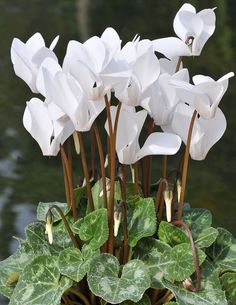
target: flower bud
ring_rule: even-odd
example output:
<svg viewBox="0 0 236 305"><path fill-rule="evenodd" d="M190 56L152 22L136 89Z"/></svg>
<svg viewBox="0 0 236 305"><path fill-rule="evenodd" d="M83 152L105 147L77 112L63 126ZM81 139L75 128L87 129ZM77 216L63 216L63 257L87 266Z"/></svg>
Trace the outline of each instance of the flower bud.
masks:
<svg viewBox="0 0 236 305"><path fill-rule="evenodd" d="M80 146L77 132L75 131L73 134L74 143L76 152L79 156L80 153Z"/></svg>
<svg viewBox="0 0 236 305"><path fill-rule="evenodd" d="M193 283L191 279L192 278L188 278L184 280L183 283L183 287L186 289L190 290L193 285Z"/></svg>
<svg viewBox="0 0 236 305"><path fill-rule="evenodd" d="M167 188L163 191L163 195L166 207L166 213L167 221L170 222L171 222L171 210L173 195L173 191L168 188L168 185Z"/></svg>
<svg viewBox="0 0 236 305"><path fill-rule="evenodd" d="M106 183L106 188L107 194L110 190L110 180L107 180ZM103 190L101 190L100 194L99 192L99 197L102 197L103 195Z"/></svg>
<svg viewBox="0 0 236 305"><path fill-rule="evenodd" d="M104 167L107 168L108 164L108 155L106 155L105 160Z"/></svg>
<svg viewBox="0 0 236 305"><path fill-rule="evenodd" d="M49 211L46 216L45 234L49 235L48 236L49 243L52 244L53 242L53 216L50 210Z"/></svg>
<svg viewBox="0 0 236 305"><path fill-rule="evenodd" d="M177 192L178 204L180 201L181 192L182 188L181 181L180 179L177 179L176 188L177 186Z"/></svg>
<svg viewBox="0 0 236 305"><path fill-rule="evenodd" d="M121 222L121 218L122 214L121 211L116 210L114 213L114 236L116 237L118 234L119 227Z"/></svg>

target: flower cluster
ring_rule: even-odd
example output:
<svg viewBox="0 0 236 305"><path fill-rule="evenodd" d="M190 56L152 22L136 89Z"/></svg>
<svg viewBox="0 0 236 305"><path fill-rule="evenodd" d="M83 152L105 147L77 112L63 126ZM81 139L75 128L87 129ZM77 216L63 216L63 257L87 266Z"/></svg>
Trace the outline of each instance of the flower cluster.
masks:
<svg viewBox="0 0 236 305"><path fill-rule="evenodd" d="M15 37L11 49L11 57L14 67L15 73L27 83L33 93L39 93L45 98L43 102L37 96L28 101L24 114L23 121L25 128L39 144L44 155L57 155L62 144L76 131L89 131L95 120L106 106L105 98L111 106L114 96L121 104L116 134L116 151L120 164L132 164L147 155L173 155L179 150L182 141L186 144L188 136L189 126L194 113L197 113L193 128L190 149L190 154L193 159L200 160L205 158L209 150L222 136L226 128L226 121L224 115L218 106L228 86L228 79L234 75L231 71L216 81L206 75L195 75L191 85L187 68L183 68L182 56L199 56L203 47L215 30L215 16L214 9L205 9L197 13L194 7L189 4L184 4L177 13L174 20L174 29L178 37L169 37L151 41L147 39L142 40L137 36L122 47L120 37L113 28L107 28L100 37L94 36L83 43L73 40L69 42L62 66L58 62L57 57L53 51L58 41L58 36L54 39L49 48L45 46L44 38L37 32L25 44ZM163 132L151 132L141 149L139 145L139 136L148 114L156 125L160 126ZM113 104L110 108L112 123L114 127L118 106ZM161 53L166 57L158 58L155 52ZM109 135L108 123L105 127Z"/></svg>

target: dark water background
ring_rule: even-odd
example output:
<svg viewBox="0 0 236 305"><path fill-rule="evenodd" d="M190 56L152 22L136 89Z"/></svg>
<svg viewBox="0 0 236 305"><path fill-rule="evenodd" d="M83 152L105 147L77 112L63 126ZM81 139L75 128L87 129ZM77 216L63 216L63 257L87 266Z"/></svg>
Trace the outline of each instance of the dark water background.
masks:
<svg viewBox="0 0 236 305"><path fill-rule="evenodd" d="M65 52L67 43L71 38L83 41L90 35L100 35L107 26L113 26L118 31L124 42L132 39L137 32L144 38L155 38L173 35L172 22L177 10L185 1L136 0L132 1L122 0L82 0L78 1L68 0L0 0L0 259L3 259L15 250L17 245L12 236L18 236L23 237L23 229L25 225L35 218L35 208L39 201L64 200L64 193L60 158L46 158L42 156L37 144L24 129L22 123L22 117L26 101L30 99L33 95L25 84L14 75L9 54L12 38L17 37L25 41L33 34L38 31L42 33L48 45L56 35L60 34L59 44L56 48L56 52L61 60ZM228 127L223 139L213 147L205 161L191 161L190 166L187 200L194 206L210 208L214 216L214 224L229 229L236 235L235 211L236 199L235 189L236 173L236 80L232 79L230 83L230 88L220 106L227 119ZM236 71L236 30L236 2L232 0L204 1L190 1L199 10L210 7L216 7L217 23L215 34L208 42L200 58L189 58L185 60L186 66L190 68L191 75L198 74L205 74L217 79L229 71Z"/></svg>

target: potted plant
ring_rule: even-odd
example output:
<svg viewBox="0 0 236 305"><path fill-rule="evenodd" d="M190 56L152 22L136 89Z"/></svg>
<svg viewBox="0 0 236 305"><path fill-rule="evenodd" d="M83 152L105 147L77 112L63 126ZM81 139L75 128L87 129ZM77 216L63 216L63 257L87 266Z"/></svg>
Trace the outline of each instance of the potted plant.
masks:
<svg viewBox="0 0 236 305"><path fill-rule="evenodd" d="M107 28L100 37L94 36L82 44L76 41L69 42L64 60L61 67L54 52L58 37L47 48L41 34L36 33L25 43L15 38L12 43L11 57L15 73L28 84L33 93L42 94L44 101L36 96L27 102L22 124L38 143L44 156L61 155L65 186L66 202L39 202L37 210L37 221L30 224L25 228L25 240L19 239L19 248L15 253L0 263L0 292L10 299L10 305L22 305L127 304L217 305L236 304L236 241L226 229L212 227L212 215L207 209L193 209L185 201L185 196L189 158L203 160L212 146L220 139L226 129L226 119L218 106L228 86L228 80L234 73L228 73L216 81L206 75L195 75L190 85L188 70L183 67L183 56L198 56L215 29L215 9L205 9L197 13L192 5L184 4L177 13L174 20L174 29L178 37L169 37L151 41L137 36L122 47L120 38L114 28ZM162 161L162 172L152 177L152 156ZM175 170L170 170L167 157L178 153L178 165ZM80 159L85 179L77 180L75 159ZM84 140L89 134L92 140L90 160L85 149ZM102 112L106 117L105 127L97 121L98 115L102 119ZM145 143L140 147L139 138L141 133ZM164 57L157 56L155 52L162 53ZM96 168L96 157L100 165ZM180 150L181 142L186 145Z"/></svg>

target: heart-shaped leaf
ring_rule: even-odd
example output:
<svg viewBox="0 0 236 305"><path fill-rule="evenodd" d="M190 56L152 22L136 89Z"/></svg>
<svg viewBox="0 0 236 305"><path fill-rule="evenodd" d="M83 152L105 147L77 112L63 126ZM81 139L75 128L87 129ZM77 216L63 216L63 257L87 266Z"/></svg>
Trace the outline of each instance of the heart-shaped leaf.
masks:
<svg viewBox="0 0 236 305"><path fill-rule="evenodd" d="M156 231L156 215L153 198L146 198L144 199L140 199L136 201L132 201L128 206L127 222L128 224L128 242L131 247L135 247L137 243L141 238L146 237L152 236Z"/></svg>
<svg viewBox="0 0 236 305"><path fill-rule="evenodd" d="M218 232L219 232L218 236L216 240L211 246L211 247L207 249L207 253L211 258L216 267L218 267L220 272L224 272L225 270L229 270L236 271L236 241L233 237L232 234L225 229L221 228L218 228Z"/></svg>
<svg viewBox="0 0 236 305"><path fill-rule="evenodd" d="M37 209L37 219L40 221L45 221L46 215L50 207L51 207L54 205L58 206L62 211L64 215L67 215L69 213L70 209L69 207L68 209L67 203L57 202L39 202ZM52 209L51 211L53 215L53 222L55 222L62 219L60 215L56 209Z"/></svg>
<svg viewBox="0 0 236 305"><path fill-rule="evenodd" d="M157 240L153 238L147 238L139 241L139 242L135 248L134 253L134 257L142 260L148 268L150 277L151 277L151 287L154 288L163 288L161 281L164 274L164 269L160 262L161 255L166 251L171 249L171 247L167 244L159 240Z"/></svg>
<svg viewBox="0 0 236 305"><path fill-rule="evenodd" d="M205 209L196 208L194 209L190 209L190 211L183 212L182 221L186 223L191 231L193 236L194 237L199 234L202 230L211 226L212 222L212 215L210 211Z"/></svg>
<svg viewBox="0 0 236 305"><path fill-rule="evenodd" d="M123 268L120 275L120 266L117 258L109 254L105 253L96 258L92 261L90 266L90 270L88 274L88 283L91 291L96 295L102 298L106 301L112 304L118 304L126 300L130 300L134 302L138 302L142 297L146 289L150 288L150 279L147 269L142 261L137 259L129 261Z"/></svg>
<svg viewBox="0 0 236 305"><path fill-rule="evenodd" d="M25 267L15 288L11 297L9 305L37 305L41 304L54 305L60 305L62 295L66 290L72 286L73 281L64 276L61 276L59 269L58 262L58 258L54 256L40 256L35 258L32 262Z"/></svg>
<svg viewBox="0 0 236 305"><path fill-rule="evenodd" d="M180 228L169 223L165 221L162 221L159 226L158 231L158 236L160 240L168 244L173 247L174 246L183 243L187 243L189 242L189 238L184 231Z"/></svg>
<svg viewBox="0 0 236 305"><path fill-rule="evenodd" d="M197 292L192 292L186 289L179 283L173 283L167 280L163 279L163 283L167 289L171 290L174 294L176 298L177 303L180 305L221 305L228 305L227 301L225 297L225 293L222 291L220 283L217 272L215 271L213 266L206 260L202 265L200 269L201 269L201 290ZM194 277L194 283L196 286L196 280Z"/></svg>
<svg viewBox="0 0 236 305"><path fill-rule="evenodd" d="M108 222L107 209L103 208L94 211L90 213L83 218L74 223L74 224L72 228L73 231L80 236L81 240L85 241L89 241L89 246L90 244L91 249L95 250L99 248L105 243L108 238L109 233Z"/></svg>
<svg viewBox="0 0 236 305"><path fill-rule="evenodd" d="M235 305L236 303L236 273L234 272L227 272L222 275L220 279L222 287L226 294L226 297L228 301L228 305Z"/></svg>
<svg viewBox="0 0 236 305"><path fill-rule="evenodd" d="M81 252L79 249L73 248L68 248L60 252L59 259L59 265L60 273L68 277L73 280L73 281L78 282L83 279L83 278L88 271L90 266L91 261L94 257L99 255L99 251L93 251L86 245L84 245Z"/></svg>
<svg viewBox="0 0 236 305"><path fill-rule="evenodd" d="M182 281L189 277L194 273L196 268L194 262L191 245L186 243L182 243L173 247L173 248L163 253L160 260L160 265L162 265L162 269L164 266L164 277L171 281ZM206 257L205 253L201 250L197 248L197 254L200 266L203 263Z"/></svg>

